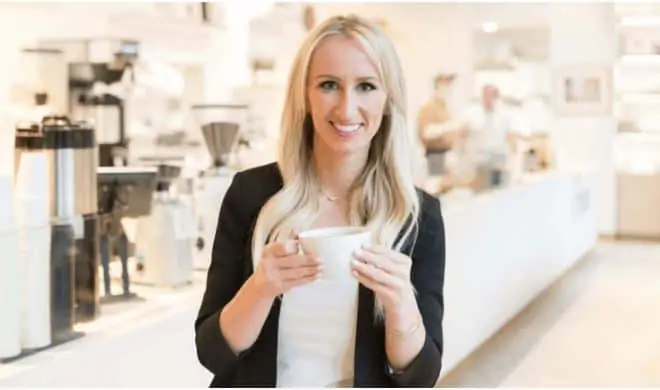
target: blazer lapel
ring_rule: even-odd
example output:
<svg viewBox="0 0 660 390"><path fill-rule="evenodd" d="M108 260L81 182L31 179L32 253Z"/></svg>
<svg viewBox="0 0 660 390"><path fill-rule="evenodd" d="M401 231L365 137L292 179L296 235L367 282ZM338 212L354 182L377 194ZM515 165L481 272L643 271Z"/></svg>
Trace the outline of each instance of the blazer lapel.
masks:
<svg viewBox="0 0 660 390"><path fill-rule="evenodd" d="M359 286L358 310L354 364L354 387L365 387L377 385L379 379L383 376L385 368L384 363L384 329L382 326L374 326L375 322L374 304L375 300L373 292L361 284ZM378 359L379 355L383 357L382 359ZM382 353L377 349L383 349Z"/></svg>

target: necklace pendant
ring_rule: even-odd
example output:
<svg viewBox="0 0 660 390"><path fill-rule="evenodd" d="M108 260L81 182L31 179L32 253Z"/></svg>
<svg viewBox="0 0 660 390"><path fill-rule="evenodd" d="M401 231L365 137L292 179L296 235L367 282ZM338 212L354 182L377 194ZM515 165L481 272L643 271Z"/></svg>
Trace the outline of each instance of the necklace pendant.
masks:
<svg viewBox="0 0 660 390"><path fill-rule="evenodd" d="M340 199L342 197L340 196L332 196L326 193L325 191L321 190L321 193L328 201L333 202L334 202Z"/></svg>
<svg viewBox="0 0 660 390"><path fill-rule="evenodd" d="M336 196L334 197L327 195L325 195L325 196L328 201L333 202L337 201L340 197Z"/></svg>

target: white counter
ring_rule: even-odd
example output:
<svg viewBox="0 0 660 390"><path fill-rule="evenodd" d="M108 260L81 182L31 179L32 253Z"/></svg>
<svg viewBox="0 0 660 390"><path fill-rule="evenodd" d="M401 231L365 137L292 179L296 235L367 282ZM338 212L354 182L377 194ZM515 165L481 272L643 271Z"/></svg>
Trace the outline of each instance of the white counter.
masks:
<svg viewBox="0 0 660 390"><path fill-rule="evenodd" d="M444 351L442 377L446 374L517 314L534 298L580 259L595 245L597 237L594 193L595 181L591 175L549 173L527 177L524 183L463 199L451 196L441 198L446 238L445 313L444 322Z"/></svg>

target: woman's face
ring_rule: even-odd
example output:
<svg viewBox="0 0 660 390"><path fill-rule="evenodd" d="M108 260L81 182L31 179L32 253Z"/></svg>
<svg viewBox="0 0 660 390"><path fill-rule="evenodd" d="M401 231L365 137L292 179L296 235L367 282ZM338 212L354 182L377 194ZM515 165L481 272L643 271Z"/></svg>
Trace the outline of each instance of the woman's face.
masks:
<svg viewBox="0 0 660 390"><path fill-rule="evenodd" d="M386 104L387 96L384 86L379 80L376 66L364 51L360 43L353 38L342 36L331 36L322 41L316 49L311 59L307 85L307 96L315 133L314 147L316 152L338 154L342 155L368 152L371 141L381 124Z"/></svg>

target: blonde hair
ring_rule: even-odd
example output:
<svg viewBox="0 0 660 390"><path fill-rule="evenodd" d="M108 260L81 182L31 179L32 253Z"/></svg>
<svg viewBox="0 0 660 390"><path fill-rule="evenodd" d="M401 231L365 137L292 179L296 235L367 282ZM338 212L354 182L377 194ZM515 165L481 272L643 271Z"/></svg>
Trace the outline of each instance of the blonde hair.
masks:
<svg viewBox="0 0 660 390"><path fill-rule="evenodd" d="M288 239L293 230L301 231L310 227L318 215L321 193L313 162L313 143L314 131L306 99L308 71L312 56L319 43L328 37L339 35L355 38L376 65L379 77L387 92L385 114L380 128L372 140L366 165L350 191L350 224L369 227L374 235L374 242L400 251L408 239L416 237L419 202L413 180L410 141L407 127L405 85L403 71L392 42L378 26L354 15L330 17L311 31L302 44L294 60L288 83L285 103L281 121L281 134L278 147L278 165L284 181L284 187L266 203L258 216L253 235L253 263L257 266L263 247L270 242Z"/></svg>

